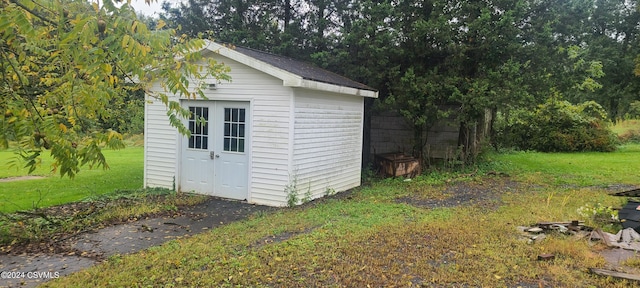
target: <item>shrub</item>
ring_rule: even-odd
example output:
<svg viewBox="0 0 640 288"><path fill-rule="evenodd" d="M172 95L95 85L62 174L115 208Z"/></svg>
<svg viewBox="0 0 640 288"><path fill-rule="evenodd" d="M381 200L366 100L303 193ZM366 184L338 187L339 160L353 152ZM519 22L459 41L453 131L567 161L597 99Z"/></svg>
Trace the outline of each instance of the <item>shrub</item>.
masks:
<svg viewBox="0 0 640 288"><path fill-rule="evenodd" d="M627 113L625 114L625 118L630 119L640 119L640 101L632 101L629 106Z"/></svg>
<svg viewBox="0 0 640 288"><path fill-rule="evenodd" d="M622 143L640 143L640 120L630 119L628 120L618 120L612 128L612 129L618 136L619 141Z"/></svg>
<svg viewBox="0 0 640 288"><path fill-rule="evenodd" d="M617 138L610 128L606 115L606 111L598 104L592 101L585 102L578 105L573 105L566 101L561 101L552 99L532 110L516 110L510 115L509 119L503 118L501 124L497 125L498 133L498 140L503 146L516 148L524 150L533 150L545 152L607 151L615 150L617 143Z"/></svg>

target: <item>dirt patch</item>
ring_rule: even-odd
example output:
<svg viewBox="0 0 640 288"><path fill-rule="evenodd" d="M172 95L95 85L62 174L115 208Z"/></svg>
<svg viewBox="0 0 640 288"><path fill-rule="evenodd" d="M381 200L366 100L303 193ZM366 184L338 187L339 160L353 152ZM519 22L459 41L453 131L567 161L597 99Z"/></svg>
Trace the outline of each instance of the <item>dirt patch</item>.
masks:
<svg viewBox="0 0 640 288"><path fill-rule="evenodd" d="M298 231L289 231L285 232L275 235L271 235L263 238L257 241L248 247L251 249L259 248L263 246L286 241L295 236L303 234L308 234L319 227L312 227L308 228Z"/></svg>
<svg viewBox="0 0 640 288"><path fill-rule="evenodd" d="M47 178L44 176L28 175L26 176L20 176L14 177L0 178L0 183L5 182L11 182L28 180L41 179Z"/></svg>
<svg viewBox="0 0 640 288"><path fill-rule="evenodd" d="M270 207L254 205L236 201L232 201L211 197L201 204L193 206L182 207L177 210L146 218L119 224L115 223L102 229L97 229L73 235L67 235L45 243L35 243L11 248L10 253L0 253L0 271L11 272L57 272L60 277L83 269L101 262L113 255L133 253L175 239L187 237L236 221L244 219L260 211L266 212L275 209ZM0 279L0 287L33 287L49 279L24 277L13 279ZM48 212L57 211L63 214L85 209L86 203L73 203L73 204L49 208Z"/></svg>
<svg viewBox="0 0 640 288"><path fill-rule="evenodd" d="M520 190L522 185L517 182L503 178L486 178L479 182L458 182L442 186L443 189L438 197L425 197L421 195L413 195L402 197L395 200L399 203L404 203L423 208L444 208L455 207L465 205L481 205L490 208L496 208L500 203L501 196L505 193L512 193Z"/></svg>

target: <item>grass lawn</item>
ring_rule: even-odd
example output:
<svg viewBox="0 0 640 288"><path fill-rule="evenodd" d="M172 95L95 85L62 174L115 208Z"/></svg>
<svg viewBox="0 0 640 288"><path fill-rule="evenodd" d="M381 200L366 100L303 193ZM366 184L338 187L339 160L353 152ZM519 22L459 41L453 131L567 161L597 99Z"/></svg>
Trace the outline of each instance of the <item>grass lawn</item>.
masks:
<svg viewBox="0 0 640 288"><path fill-rule="evenodd" d="M626 146L614 153L579 153L567 154L521 153L495 155L476 173L434 173L414 179L410 182L386 179L358 189L347 197L326 199L295 208L282 209L274 213L263 213L245 221L233 223L193 237L174 241L133 255L114 256L101 265L46 283L46 287L146 287L165 286L188 287L276 286L287 287L400 287L631 287L633 283L589 275L588 268L603 268L606 261L595 252L604 248L600 245L592 246L584 239L552 234L540 243L530 244L520 239L515 227L545 221L586 220L590 226L595 223L581 217L576 210L586 204L621 205L625 199L608 196L604 187L617 184L640 184L640 144ZM443 197L444 190L457 185L480 188L503 187L500 205L465 205L449 208L423 208L397 201L404 198L429 199ZM537 256L543 253L555 254L554 261L537 261ZM486 171L506 172L510 177L485 176Z"/></svg>
<svg viewBox="0 0 640 288"><path fill-rule="evenodd" d="M614 183L623 184L640 184L640 171L637 166L640 161L640 145L634 144L628 144L619 147L615 152L559 153L518 152L500 155L495 158L502 164L507 166L502 168L511 171L517 175L524 175L528 177L540 177L539 181L546 183L587 186L596 185L606 185Z"/></svg>
<svg viewBox="0 0 640 288"><path fill-rule="evenodd" d="M9 212L32 209L34 206L43 207L76 201L89 196L107 193L120 189L136 189L142 187L143 169L143 147L131 147L121 150L106 150L104 152L111 169L89 169L86 165L74 179L62 178L57 174L50 174L50 165L52 161L48 154L44 155L42 164L33 174L47 177L44 179L40 179L5 182L0 182L0 212ZM15 160L16 156L10 151L0 151L0 178L22 176L27 174L28 169L16 169L16 166L12 167L7 163ZM17 165L21 167L25 165Z"/></svg>

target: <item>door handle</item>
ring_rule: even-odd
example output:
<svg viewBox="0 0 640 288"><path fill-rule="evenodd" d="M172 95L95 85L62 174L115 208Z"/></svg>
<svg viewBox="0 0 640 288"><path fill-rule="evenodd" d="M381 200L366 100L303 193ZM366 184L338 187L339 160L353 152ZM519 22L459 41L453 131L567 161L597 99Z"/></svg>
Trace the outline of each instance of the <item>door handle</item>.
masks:
<svg viewBox="0 0 640 288"><path fill-rule="evenodd" d="M220 156L221 155L217 154L216 153L215 158L219 158Z"/></svg>
<svg viewBox="0 0 640 288"><path fill-rule="evenodd" d="M216 156L214 151L210 151L209 155L210 157L210 159L214 159L215 156L216 158L220 156L217 155Z"/></svg>

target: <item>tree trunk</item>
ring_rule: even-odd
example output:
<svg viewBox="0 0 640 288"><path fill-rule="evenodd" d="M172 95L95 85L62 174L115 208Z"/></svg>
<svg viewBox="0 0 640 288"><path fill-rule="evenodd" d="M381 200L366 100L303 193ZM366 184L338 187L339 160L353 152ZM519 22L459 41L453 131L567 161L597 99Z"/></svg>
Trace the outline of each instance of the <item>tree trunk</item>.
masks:
<svg viewBox="0 0 640 288"><path fill-rule="evenodd" d="M284 0L284 8L283 6L284 13L283 17L284 17L283 21L284 23L283 29L285 33L287 33L289 29L289 23L291 20L291 0Z"/></svg>
<svg viewBox="0 0 640 288"><path fill-rule="evenodd" d="M470 149L470 131L468 125L469 124L465 122L461 122L460 125L458 141L458 147L461 147L461 154L455 156L459 156L461 161L464 163L467 163L469 153Z"/></svg>
<svg viewBox="0 0 640 288"><path fill-rule="evenodd" d="M497 119L497 109L498 108L495 107L491 108L491 118L489 124L489 142L493 148L494 147L497 151L498 147L498 143L496 141L496 132L494 128L495 122L496 117Z"/></svg>

